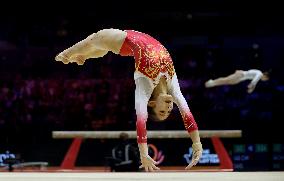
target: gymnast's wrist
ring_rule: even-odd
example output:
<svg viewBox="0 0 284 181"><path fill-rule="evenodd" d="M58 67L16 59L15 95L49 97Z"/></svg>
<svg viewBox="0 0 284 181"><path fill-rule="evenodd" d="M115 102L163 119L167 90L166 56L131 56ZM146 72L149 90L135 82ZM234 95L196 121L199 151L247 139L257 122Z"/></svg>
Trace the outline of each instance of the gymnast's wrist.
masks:
<svg viewBox="0 0 284 181"><path fill-rule="evenodd" d="M147 143L139 143L138 145L141 158L142 157L147 157L148 155L148 147Z"/></svg>
<svg viewBox="0 0 284 181"><path fill-rule="evenodd" d="M202 151L203 150L202 145L202 143L200 142L194 142L192 145L192 149L195 151Z"/></svg>

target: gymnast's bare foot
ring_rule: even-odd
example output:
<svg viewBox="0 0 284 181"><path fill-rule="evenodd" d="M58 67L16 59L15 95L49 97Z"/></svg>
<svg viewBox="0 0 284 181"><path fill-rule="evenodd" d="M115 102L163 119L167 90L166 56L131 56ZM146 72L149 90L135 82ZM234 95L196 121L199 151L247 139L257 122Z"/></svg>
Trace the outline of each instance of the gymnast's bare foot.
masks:
<svg viewBox="0 0 284 181"><path fill-rule="evenodd" d="M55 57L55 58L56 61L60 61L64 63L65 64L72 63L74 62L78 64L79 65L83 65L86 59L85 58L83 55L74 55L70 57L70 58L62 53L61 53L59 54Z"/></svg>
<svg viewBox="0 0 284 181"><path fill-rule="evenodd" d="M59 54L55 57L56 62L57 61L60 61L64 63L64 64L68 64L70 62L68 58L68 57L61 53Z"/></svg>
<svg viewBox="0 0 284 181"><path fill-rule="evenodd" d="M208 80L205 84L206 89L207 88L214 87L214 81L212 79Z"/></svg>

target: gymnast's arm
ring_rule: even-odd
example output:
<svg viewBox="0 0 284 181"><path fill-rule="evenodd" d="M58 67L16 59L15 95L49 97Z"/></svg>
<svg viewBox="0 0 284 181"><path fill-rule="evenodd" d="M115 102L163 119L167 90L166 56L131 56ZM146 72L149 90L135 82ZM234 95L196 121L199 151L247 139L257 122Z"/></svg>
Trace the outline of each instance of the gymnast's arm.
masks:
<svg viewBox="0 0 284 181"><path fill-rule="evenodd" d="M202 154L202 145L200 141L199 130L198 132L198 127L192 114L184 97L181 92L177 77L175 74L172 80L170 88L170 93L173 97L174 101L177 105L179 109L183 119L184 125L189 134L191 139L193 143L192 145L193 151L192 162L185 168L188 169L197 164Z"/></svg>
<svg viewBox="0 0 284 181"><path fill-rule="evenodd" d="M152 88L150 81L146 78L142 77L135 80L136 87L135 94L135 106L137 118L136 125L137 135L137 139L140 155L141 163L143 164L139 167L144 167L146 171L151 171L158 170L159 168L155 166L156 162L148 155L147 134L146 126L147 118L148 118L147 105L153 91L153 86Z"/></svg>
<svg viewBox="0 0 284 181"><path fill-rule="evenodd" d="M254 77L248 86L248 93L252 93L254 90L257 84L263 75L263 73L261 71L257 70L250 70L249 69L248 74L254 74Z"/></svg>

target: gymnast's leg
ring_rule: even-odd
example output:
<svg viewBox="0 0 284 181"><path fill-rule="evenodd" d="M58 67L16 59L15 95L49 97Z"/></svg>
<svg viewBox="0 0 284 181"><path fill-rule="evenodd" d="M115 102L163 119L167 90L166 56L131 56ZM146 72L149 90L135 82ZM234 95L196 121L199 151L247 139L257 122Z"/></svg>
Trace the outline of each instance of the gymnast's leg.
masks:
<svg viewBox="0 0 284 181"><path fill-rule="evenodd" d="M237 71L233 74L231 74L225 77L221 77L213 80L211 79L207 81L206 80L205 87L207 87L208 88L217 86L226 85L233 85L237 84L242 81L243 75L242 71Z"/></svg>
<svg viewBox="0 0 284 181"><path fill-rule="evenodd" d="M123 44L127 34L126 32L121 30L115 29L104 29L90 35L85 39L77 43L69 48L58 54L55 58L56 61L61 61L66 64L70 62L75 62L80 65L84 63L86 59L93 58L103 57L109 51L114 52L112 53L118 54Z"/></svg>

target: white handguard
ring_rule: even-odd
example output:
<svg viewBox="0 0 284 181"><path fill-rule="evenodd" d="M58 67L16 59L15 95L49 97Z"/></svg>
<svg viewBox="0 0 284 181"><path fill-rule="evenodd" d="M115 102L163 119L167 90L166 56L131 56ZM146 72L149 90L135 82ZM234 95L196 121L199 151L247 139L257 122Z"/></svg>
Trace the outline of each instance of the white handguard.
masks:
<svg viewBox="0 0 284 181"><path fill-rule="evenodd" d="M201 142L195 142L197 143L193 143L192 146L193 151L192 155L192 159L191 163L184 169L189 169L197 164L202 155L202 152L203 150Z"/></svg>
<svg viewBox="0 0 284 181"><path fill-rule="evenodd" d="M138 168L144 168L146 172L150 171L151 172L155 170L159 170L159 168L154 165L158 163L152 159L148 154L148 147L146 143L140 143L139 145L138 143L140 154L141 163L142 165Z"/></svg>

